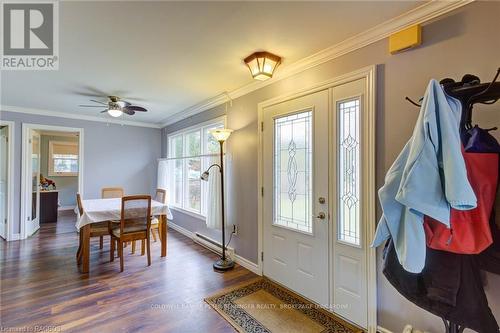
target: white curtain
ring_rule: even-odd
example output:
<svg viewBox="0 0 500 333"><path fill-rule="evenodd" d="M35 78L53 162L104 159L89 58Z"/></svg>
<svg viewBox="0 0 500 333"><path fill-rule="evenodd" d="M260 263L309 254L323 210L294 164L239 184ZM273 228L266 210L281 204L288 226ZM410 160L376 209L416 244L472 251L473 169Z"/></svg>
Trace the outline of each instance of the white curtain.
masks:
<svg viewBox="0 0 500 333"><path fill-rule="evenodd" d="M208 228L216 229L220 230L222 225L221 193L220 178L221 177L219 168L215 167L212 167L209 172L207 200L207 209L206 224ZM209 166L215 163L219 163L217 155L212 157L208 158L209 162Z"/></svg>
<svg viewBox="0 0 500 333"><path fill-rule="evenodd" d="M168 181L167 177L168 171L168 161L166 160L160 160L158 164L157 186L157 188L164 189L168 190Z"/></svg>

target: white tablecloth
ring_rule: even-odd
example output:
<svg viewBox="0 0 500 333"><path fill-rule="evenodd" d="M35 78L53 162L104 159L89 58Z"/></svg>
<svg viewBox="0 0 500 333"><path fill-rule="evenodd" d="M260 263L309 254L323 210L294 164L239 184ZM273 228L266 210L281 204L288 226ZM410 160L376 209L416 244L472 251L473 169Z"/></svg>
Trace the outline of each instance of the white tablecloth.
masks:
<svg viewBox="0 0 500 333"><path fill-rule="evenodd" d="M76 224L76 228L79 229L88 224L113 220L121 220L121 198L111 198L109 199L98 199L82 200L83 211L84 211L83 215L78 217ZM152 216L166 215L168 220L172 220L172 215L168 205L152 200L151 203Z"/></svg>

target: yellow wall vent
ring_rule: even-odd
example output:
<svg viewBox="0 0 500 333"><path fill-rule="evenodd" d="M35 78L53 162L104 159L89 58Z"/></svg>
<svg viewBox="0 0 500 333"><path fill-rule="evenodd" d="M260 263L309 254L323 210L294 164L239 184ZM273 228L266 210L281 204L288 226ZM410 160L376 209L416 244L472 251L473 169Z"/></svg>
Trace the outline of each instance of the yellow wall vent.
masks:
<svg viewBox="0 0 500 333"><path fill-rule="evenodd" d="M394 54L417 46L421 44L421 29L422 31L421 25L415 25L408 28L393 34L389 37L389 50L391 54Z"/></svg>

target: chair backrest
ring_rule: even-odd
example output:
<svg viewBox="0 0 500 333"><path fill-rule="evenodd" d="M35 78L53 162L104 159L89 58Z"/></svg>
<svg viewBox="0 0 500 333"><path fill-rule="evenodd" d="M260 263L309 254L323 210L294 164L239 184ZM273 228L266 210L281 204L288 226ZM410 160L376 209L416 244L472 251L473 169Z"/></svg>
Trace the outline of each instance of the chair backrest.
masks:
<svg viewBox="0 0 500 333"><path fill-rule="evenodd" d="M83 215L83 208L81 200L81 197L79 193L76 194L77 205L80 217L81 216Z"/></svg>
<svg viewBox="0 0 500 333"><path fill-rule="evenodd" d="M119 187L106 187L101 189L101 196L103 199L108 198L120 198L124 196L124 192L123 188Z"/></svg>
<svg viewBox="0 0 500 333"><path fill-rule="evenodd" d="M155 201L157 201L165 204L167 201L167 194L165 189L158 189L160 188L156 189Z"/></svg>
<svg viewBox="0 0 500 333"><path fill-rule="evenodd" d="M131 196L126 196L122 197L121 216L120 230L122 235L126 224L135 223L147 225L147 230L149 230L151 226L151 195L133 195Z"/></svg>

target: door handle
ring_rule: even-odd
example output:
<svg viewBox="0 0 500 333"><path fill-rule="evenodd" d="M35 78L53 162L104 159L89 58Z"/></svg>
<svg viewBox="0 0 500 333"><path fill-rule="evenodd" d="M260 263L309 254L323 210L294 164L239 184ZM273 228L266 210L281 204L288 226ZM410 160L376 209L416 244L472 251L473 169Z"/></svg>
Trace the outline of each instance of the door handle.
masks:
<svg viewBox="0 0 500 333"><path fill-rule="evenodd" d="M324 220L326 218L326 214L323 212L319 212L317 216L315 216L316 218Z"/></svg>

